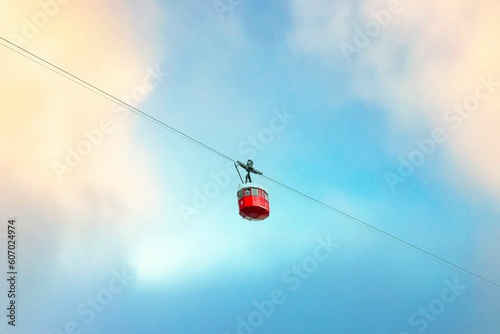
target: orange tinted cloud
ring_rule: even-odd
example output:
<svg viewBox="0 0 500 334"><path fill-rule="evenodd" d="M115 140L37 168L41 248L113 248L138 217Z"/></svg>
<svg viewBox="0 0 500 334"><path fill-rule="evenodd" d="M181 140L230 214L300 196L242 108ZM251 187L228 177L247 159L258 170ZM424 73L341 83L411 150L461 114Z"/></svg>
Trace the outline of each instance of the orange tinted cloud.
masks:
<svg viewBox="0 0 500 334"><path fill-rule="evenodd" d="M133 142L131 130L135 116L121 117L113 111L111 102L62 77L2 46L0 50L1 64L0 90L1 110L0 135L0 174L8 176L2 183L2 197L7 198L6 184L46 207L48 211L62 208L70 215L102 213L101 219L125 222L133 216L149 212L159 191L154 182L147 152ZM154 47L156 40L154 32L164 18L151 1L141 2L141 10L125 7L120 1L68 1L65 5L55 1L48 7L39 4L48 2L22 1L10 1L3 4L0 19L2 23L1 36L13 41L32 52L117 96L131 93L133 89L142 86L150 68L155 69L162 51ZM79 164L63 175L62 183L54 169L54 162L66 163L68 152L78 149L78 144L91 142L89 134L94 134L94 143ZM16 206L7 199L6 204L8 208ZM103 123L108 131L102 134ZM94 129L100 129L101 135L95 133Z"/></svg>

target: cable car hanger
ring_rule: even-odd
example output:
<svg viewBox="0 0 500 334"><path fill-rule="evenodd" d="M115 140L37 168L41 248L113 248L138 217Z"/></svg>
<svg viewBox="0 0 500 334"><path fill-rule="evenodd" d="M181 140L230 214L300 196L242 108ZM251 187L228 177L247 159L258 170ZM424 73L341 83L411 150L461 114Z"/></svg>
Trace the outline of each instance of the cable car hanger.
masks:
<svg viewBox="0 0 500 334"><path fill-rule="evenodd" d="M254 168L253 167L253 161L249 159L248 161L247 159L247 164L245 164L239 161L237 161L238 164L237 166L235 162L235 167L237 171L239 176L242 183L250 183L252 182L251 178L250 173L253 173L258 175L262 175L262 172L259 171ZM241 167L247 171L247 174L244 182L239 171L238 167L238 165Z"/></svg>

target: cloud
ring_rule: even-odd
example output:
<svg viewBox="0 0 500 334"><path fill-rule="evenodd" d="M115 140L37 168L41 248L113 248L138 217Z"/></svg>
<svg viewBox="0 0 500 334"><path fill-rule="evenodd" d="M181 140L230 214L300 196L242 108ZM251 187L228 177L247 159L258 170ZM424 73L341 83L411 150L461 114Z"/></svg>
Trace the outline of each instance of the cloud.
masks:
<svg viewBox="0 0 500 334"><path fill-rule="evenodd" d="M188 182L182 177L167 179L155 167L154 152L139 144L134 132L135 122L143 120L132 115L125 117L107 100L5 48L0 48L3 60L0 95L3 117L0 126L1 173L11 177L2 181L0 197L5 198L6 210L25 224L33 241L26 262L38 263L31 268L40 268L40 263L51 264L46 278L38 277L39 281L59 282L67 275L87 282L95 278L97 273L107 272L118 264L129 262L135 268L139 283L168 284L193 277L214 268L226 268L230 270L256 270L275 261L274 256L267 261L262 260L275 237L274 229L265 225L255 233L253 225L241 224L227 232L227 222L238 218L232 201L221 209L227 216L203 214L203 224L187 229L176 221L177 202L168 195L182 192ZM149 68L155 69L168 45L158 41L158 30L167 18L152 0L124 7L120 1L98 2L71 2L64 6L35 35L23 36L23 17L31 20L42 10L35 2L21 1L7 5L0 18L5 23L2 37L14 32L25 39L20 40L23 47L117 96L130 95L143 84ZM279 239L285 244L297 239L297 234ZM294 242L298 253L311 244ZM176 152L175 147L167 147L161 152ZM288 251L281 257L288 257L296 253ZM164 163L171 158L161 156Z"/></svg>
<svg viewBox="0 0 500 334"><path fill-rule="evenodd" d="M313 54L318 54L324 57L333 57L339 41L346 39L350 35L349 22L349 18L354 8L348 1L334 1L323 0L313 2L292 1L292 6L293 10L292 14L296 25L295 29L289 39L289 42L297 49Z"/></svg>
<svg viewBox="0 0 500 334"><path fill-rule="evenodd" d="M357 31L365 31L382 11L389 12L392 1L369 1L353 2L341 0L337 2L319 1L309 4L298 1L291 1L292 12L295 19L295 25L289 36L289 41L293 48L311 56L320 57L326 64L343 67L352 80L352 89L358 97L369 100L384 107L391 116L393 130L421 135L422 126L430 130L439 127L444 128L450 136L444 148L452 158L447 166L450 178L460 185L465 174L473 185L478 186L498 199L500 195L500 174L496 171L500 163L500 143L497 130L500 123L498 108L500 104L500 86L495 86L492 96L481 102L471 115L466 117L458 129L444 119L444 115L457 104L463 104L466 97L474 94L476 88L480 83L479 77L490 78L500 83L500 64L497 60L500 52L495 33L500 27L500 6L496 1L484 0L471 3L464 0L454 2L452 6L448 1L420 2L400 1L400 11L392 14L386 25L379 24L380 31L374 30L367 46L356 42ZM358 52L345 54L341 49L342 42L357 48Z"/></svg>
<svg viewBox="0 0 500 334"><path fill-rule="evenodd" d="M81 270L80 264L86 265L112 261L120 255L113 251L107 256L95 258L95 252L113 249L106 238L122 235L122 239L114 239L118 248L141 220L142 228L156 215L157 200L163 192L157 186L149 152L135 143L133 132L134 117L123 117L113 111L111 102L83 88L2 46L0 52L2 56L0 86L0 93L2 121L0 125L0 174L5 175L0 184L0 196L9 216L27 218L23 223L28 234L43 235L45 228L56 233L57 249L66 248L59 256L60 264L70 269ZM2 24L1 35L42 57L116 95L129 94L133 88L143 84L148 67L154 68L160 60L161 52L157 47L155 35L139 35L136 31L145 32L157 29L163 19L152 1L141 2L142 11L134 11L133 7L119 6L117 0L104 3L97 1L59 3L54 1L48 8L42 5L50 2L17 1L4 3L0 15ZM78 162L70 166L67 160L72 150L80 152ZM54 162L64 165L69 169L59 179ZM30 262L43 261L48 253L31 254ZM84 231L94 233L92 237L83 235ZM110 132L102 133L103 123ZM38 211L39 216L32 215L32 211Z"/></svg>

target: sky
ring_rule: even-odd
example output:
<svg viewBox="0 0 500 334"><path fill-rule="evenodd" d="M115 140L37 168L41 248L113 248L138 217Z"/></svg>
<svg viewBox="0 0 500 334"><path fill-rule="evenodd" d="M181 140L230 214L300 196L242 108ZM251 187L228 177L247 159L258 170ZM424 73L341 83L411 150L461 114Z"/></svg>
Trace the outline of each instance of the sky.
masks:
<svg viewBox="0 0 500 334"><path fill-rule="evenodd" d="M499 1L321 0L308 1L188 0L99 1L95 0L0 0L0 114L0 241L2 333L45 334L107 333L322 334L345 333L499 333L500 324L500 172L499 108L500 104L500 5ZM254 160L254 167L267 176L436 256L429 256L286 189L264 177L253 177L270 192L270 218L256 223L239 217L236 194L239 180L232 162L122 106L111 95L236 161ZM7 257L9 221L14 219L16 231L16 297L9 297ZM40 65L34 54L109 94L71 80L60 71ZM8 323L7 308L15 301L15 327Z"/></svg>

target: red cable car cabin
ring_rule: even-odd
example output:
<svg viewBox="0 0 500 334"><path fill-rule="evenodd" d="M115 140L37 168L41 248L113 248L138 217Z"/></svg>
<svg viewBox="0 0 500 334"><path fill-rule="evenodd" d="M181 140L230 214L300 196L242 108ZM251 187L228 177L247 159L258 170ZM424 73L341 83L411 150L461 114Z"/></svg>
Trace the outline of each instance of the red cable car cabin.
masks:
<svg viewBox="0 0 500 334"><path fill-rule="evenodd" d="M244 219L253 220L264 220L269 216L270 212L269 199L268 194L264 187L261 186L254 183L246 183L239 186L237 193L239 209L239 213Z"/></svg>

